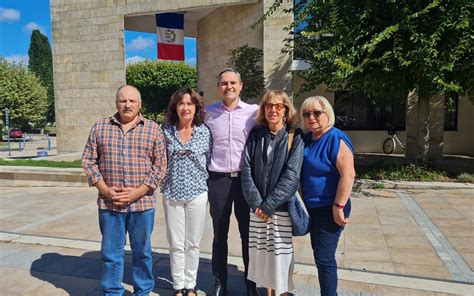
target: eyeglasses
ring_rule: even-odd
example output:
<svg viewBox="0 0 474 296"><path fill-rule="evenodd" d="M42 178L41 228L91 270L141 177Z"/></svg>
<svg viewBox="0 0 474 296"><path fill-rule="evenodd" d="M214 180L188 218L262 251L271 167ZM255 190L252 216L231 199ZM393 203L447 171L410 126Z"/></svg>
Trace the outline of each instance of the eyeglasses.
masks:
<svg viewBox="0 0 474 296"><path fill-rule="evenodd" d="M306 118L310 118L312 114L314 117L315 118L319 118L321 115L322 114L326 112L323 110L315 110L313 111L306 111L302 113L303 117Z"/></svg>
<svg viewBox="0 0 474 296"><path fill-rule="evenodd" d="M265 108L268 110L272 110L274 106L278 112L279 111L280 111L286 107L285 104L281 103L275 103L277 104L270 103L266 102L268 103L265 103Z"/></svg>

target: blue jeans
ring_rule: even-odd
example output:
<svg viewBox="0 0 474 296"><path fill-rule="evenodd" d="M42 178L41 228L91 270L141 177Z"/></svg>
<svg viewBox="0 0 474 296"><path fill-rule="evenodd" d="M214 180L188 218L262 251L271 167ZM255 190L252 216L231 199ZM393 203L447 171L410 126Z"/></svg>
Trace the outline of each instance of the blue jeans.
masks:
<svg viewBox="0 0 474 296"><path fill-rule="evenodd" d="M151 246L150 239L154 224L155 209L151 209L146 211L134 212L129 211L125 213L106 210L99 210L99 225L102 236L101 255L104 264L103 269L101 283L104 295L123 295L124 291L122 284L124 269L124 247L126 243L126 234L128 231L132 255L132 278L134 289L134 295L148 295L154 289L154 280L152 272L153 261L151 254Z"/></svg>
<svg viewBox="0 0 474 296"><path fill-rule="evenodd" d="M311 229L310 233L313 252L318 272L318 277L322 296L330 296L337 295L337 283L338 279L337 274L336 251L341 232L345 228L338 225L334 222L332 210L332 205L318 208L308 208L311 218ZM351 203L349 199L344 209L345 216L349 217L351 209Z"/></svg>

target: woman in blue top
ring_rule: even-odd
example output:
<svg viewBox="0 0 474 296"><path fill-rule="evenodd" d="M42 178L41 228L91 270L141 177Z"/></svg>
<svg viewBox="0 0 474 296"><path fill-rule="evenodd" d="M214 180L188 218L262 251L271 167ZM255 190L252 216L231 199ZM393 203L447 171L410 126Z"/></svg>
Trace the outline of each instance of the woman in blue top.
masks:
<svg viewBox="0 0 474 296"><path fill-rule="evenodd" d="M207 194L208 190L206 181L208 177L207 166L210 159L211 145L211 134L204 122L204 107L202 99L195 91L189 88L178 89L172 96L167 111L166 121L162 129L166 140L168 163L166 174L162 185L163 199L167 229L167 237L170 245L169 249L171 270L175 295L182 296L196 296L196 280L199 261L200 243L204 229L207 203L208 199Z"/></svg>
<svg viewBox="0 0 474 296"><path fill-rule="evenodd" d="M304 136L304 156L301 174L301 185L304 200L311 217L311 242L318 271L318 277L321 291L321 295L337 295L337 265L335 255L339 238L344 226L349 223L349 216L351 207L350 198L355 176L353 149L352 143L346 134L333 126L335 118L333 109L327 99L321 96L308 97L301 106L301 114L304 126L310 131Z"/></svg>

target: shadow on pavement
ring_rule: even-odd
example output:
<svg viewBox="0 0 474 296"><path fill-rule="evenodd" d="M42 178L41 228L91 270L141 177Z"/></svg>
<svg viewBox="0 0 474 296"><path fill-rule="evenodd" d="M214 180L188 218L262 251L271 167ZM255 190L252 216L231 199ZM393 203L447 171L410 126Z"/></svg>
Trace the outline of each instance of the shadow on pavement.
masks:
<svg viewBox="0 0 474 296"><path fill-rule="evenodd" d="M84 253L82 256L63 255L58 253L45 253L31 264L30 270L30 274L34 277L47 282L64 291L70 295L101 295L100 281L102 270L102 262L98 251ZM163 295L174 295L173 291L169 257L167 254L153 252L153 272L155 280L155 287L153 292ZM214 284L214 277L211 270L211 261L206 259L201 259L198 274L197 289L206 292L210 292ZM243 276L243 272L239 271L235 265L228 265L228 269L229 273L228 280L229 295L245 295ZM71 277L92 280L97 282L93 290L85 291L85 287L78 288L77 285L71 285L70 280L66 277ZM131 272L131 252L125 251L125 266L123 283L128 285L133 286ZM124 295L132 295L130 291L126 291ZM52 274L59 276L52 277Z"/></svg>

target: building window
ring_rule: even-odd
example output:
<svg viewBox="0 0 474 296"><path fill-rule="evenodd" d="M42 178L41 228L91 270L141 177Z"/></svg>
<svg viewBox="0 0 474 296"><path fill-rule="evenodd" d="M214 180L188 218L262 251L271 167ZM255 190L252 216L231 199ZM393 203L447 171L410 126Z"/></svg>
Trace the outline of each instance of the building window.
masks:
<svg viewBox="0 0 474 296"><path fill-rule="evenodd" d="M335 126L343 130L387 130L387 123L393 126L398 130L405 130L406 106L406 102L392 98L377 102L369 98L364 94L360 92L355 93L345 92L336 92L334 109L336 118Z"/></svg>
<svg viewBox="0 0 474 296"><path fill-rule="evenodd" d="M335 101L334 106L335 118L335 126L343 130L387 130L387 126L391 125L397 130L405 130L406 114L406 100L395 98L388 98L384 100L380 100L376 101L367 97L364 93L358 92L354 93L345 91L340 91L335 93ZM452 131L457 129L458 97L456 93L455 95L446 95L444 117L444 130Z"/></svg>
<svg viewBox="0 0 474 296"><path fill-rule="evenodd" d="M447 131L456 131L457 129L458 106L458 98L459 100L458 94L454 93L450 94L446 94L445 98L444 119L444 130Z"/></svg>

